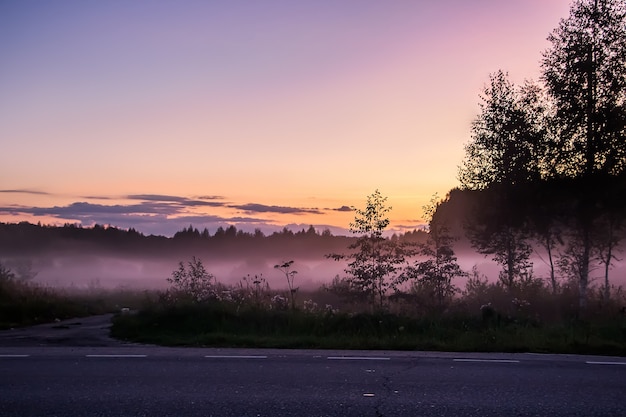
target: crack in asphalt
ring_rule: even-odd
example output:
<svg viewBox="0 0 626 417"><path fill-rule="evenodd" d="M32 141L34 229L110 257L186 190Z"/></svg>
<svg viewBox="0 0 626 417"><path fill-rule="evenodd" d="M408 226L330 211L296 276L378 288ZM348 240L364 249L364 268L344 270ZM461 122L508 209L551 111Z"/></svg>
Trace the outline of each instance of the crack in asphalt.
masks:
<svg viewBox="0 0 626 417"><path fill-rule="evenodd" d="M397 393L392 387L393 380L392 379L393 377L412 370L418 367L417 361L411 361L411 364L388 375L382 375L383 380L381 386L385 395L377 401L374 407L375 416L378 417L385 417L385 416L381 408L389 401L390 397Z"/></svg>

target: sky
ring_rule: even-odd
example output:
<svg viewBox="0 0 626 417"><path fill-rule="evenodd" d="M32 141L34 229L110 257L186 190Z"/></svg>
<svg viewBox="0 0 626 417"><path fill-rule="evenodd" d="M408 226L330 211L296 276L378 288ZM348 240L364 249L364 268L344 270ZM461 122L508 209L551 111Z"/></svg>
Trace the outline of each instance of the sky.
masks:
<svg viewBox="0 0 626 417"><path fill-rule="evenodd" d="M436 193L441 197L458 184L457 170L470 135L471 122L479 112L480 93L492 72L505 69L515 83L539 78L541 53L549 47L547 36L569 12L570 0L396 0L242 1L2 0L0 4L0 222L79 223L87 227L96 223L169 236L190 224L213 233L220 226L270 233L286 226L294 230L311 226L344 234L355 214L349 207L364 207L366 198L378 188L392 208L390 230L401 232L422 227L422 207Z"/></svg>

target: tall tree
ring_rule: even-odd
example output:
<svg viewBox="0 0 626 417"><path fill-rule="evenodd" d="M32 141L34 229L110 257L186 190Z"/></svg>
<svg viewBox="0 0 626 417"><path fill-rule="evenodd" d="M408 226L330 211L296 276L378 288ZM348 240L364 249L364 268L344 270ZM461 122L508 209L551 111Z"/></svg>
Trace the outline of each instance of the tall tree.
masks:
<svg viewBox="0 0 626 417"><path fill-rule="evenodd" d="M466 231L474 247L482 254L489 255L503 268L499 279L510 289L518 279L523 277L531 266L529 259L531 251L528 241L529 236L521 206L524 201L521 197L528 184L534 183L543 177L550 164L546 163L546 150L550 148L545 142L547 137L544 120L544 111L539 88L529 82L519 90L510 82L506 73L500 71L490 76L490 84L483 90L481 112L472 124L472 139L466 146L466 156L458 172L463 189L482 190L476 201L476 205L466 222Z"/></svg>
<svg viewBox="0 0 626 417"><path fill-rule="evenodd" d="M520 90L508 79L508 75L503 70L490 75L490 81L483 91L480 115L472 123L472 138L465 148L466 155L459 169L459 179L463 189L485 189L494 184L513 185L539 179L544 169L543 155L545 147L543 141L545 136L543 131L539 89L534 84L528 83Z"/></svg>
<svg viewBox="0 0 626 417"><path fill-rule="evenodd" d="M626 3L622 0L575 0L571 7L569 17L561 20L560 25L547 37L552 45L543 55L542 77L548 90L556 105L557 121L562 129L561 146L569 152L565 160L570 162L565 173L572 176L590 176L598 172L617 173L622 172L626 164L626 142L624 138L626 113Z"/></svg>
<svg viewBox="0 0 626 417"><path fill-rule="evenodd" d="M562 19L559 25L548 38L552 45L544 54L542 63L543 79L556 107L556 120L560 129L559 143L564 155L561 175L580 179L576 207L572 215L570 245L574 245L569 252L575 254L574 258L579 287L579 308L584 309L586 304L590 265L594 249L594 224L600 216L598 187L603 186L605 177L623 174L626 163L626 3L622 0L575 0L571 7L569 17Z"/></svg>

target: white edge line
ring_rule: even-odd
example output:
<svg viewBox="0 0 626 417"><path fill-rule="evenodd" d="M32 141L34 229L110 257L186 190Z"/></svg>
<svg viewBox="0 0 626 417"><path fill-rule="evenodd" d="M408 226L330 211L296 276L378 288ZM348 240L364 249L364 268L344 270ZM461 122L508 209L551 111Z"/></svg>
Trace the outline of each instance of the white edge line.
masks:
<svg viewBox="0 0 626 417"><path fill-rule="evenodd" d="M388 357L367 357L347 356L330 356L326 358L329 360L390 360L390 358Z"/></svg>
<svg viewBox="0 0 626 417"><path fill-rule="evenodd" d="M207 358L218 359L266 359L269 357L265 355L206 355L203 357Z"/></svg>
<svg viewBox="0 0 626 417"><path fill-rule="evenodd" d="M619 362L613 361L615 362L607 361L586 361L586 364L595 365L626 365L626 362Z"/></svg>
<svg viewBox="0 0 626 417"><path fill-rule="evenodd" d="M30 357L30 355L26 354L0 354L0 358L21 358Z"/></svg>
<svg viewBox="0 0 626 417"><path fill-rule="evenodd" d="M460 358L454 358L453 361L456 362L473 362L494 363L517 363L521 362L519 360L497 359L480 359Z"/></svg>
<svg viewBox="0 0 626 417"><path fill-rule="evenodd" d="M84 356L90 358L144 358L148 356L144 354L88 354Z"/></svg>

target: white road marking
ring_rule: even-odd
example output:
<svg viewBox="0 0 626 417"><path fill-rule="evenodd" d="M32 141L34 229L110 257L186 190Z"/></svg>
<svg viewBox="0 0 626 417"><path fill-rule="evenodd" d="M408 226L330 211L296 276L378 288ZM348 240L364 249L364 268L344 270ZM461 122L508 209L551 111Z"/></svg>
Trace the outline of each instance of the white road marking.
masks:
<svg viewBox="0 0 626 417"><path fill-rule="evenodd" d="M264 355L206 355L203 357L207 358L220 359L267 359L268 357Z"/></svg>
<svg viewBox="0 0 626 417"><path fill-rule="evenodd" d="M456 358L452 360L455 362L472 362L493 363L517 363L521 362L519 360L497 359L480 359L460 358Z"/></svg>
<svg viewBox="0 0 626 417"><path fill-rule="evenodd" d="M364 392L363 397L373 397L376 395L372 393L365 393Z"/></svg>
<svg viewBox="0 0 626 417"><path fill-rule="evenodd" d="M587 364L596 365L626 365L626 362L620 362L612 361L614 362L608 361L586 361Z"/></svg>
<svg viewBox="0 0 626 417"><path fill-rule="evenodd" d="M30 357L30 355L26 354L0 354L0 358L19 358Z"/></svg>
<svg viewBox="0 0 626 417"><path fill-rule="evenodd" d="M84 356L91 358L144 358L148 356L144 354L89 354Z"/></svg>
<svg viewBox="0 0 626 417"><path fill-rule="evenodd" d="M329 360L390 360L390 358L386 357L369 357L349 356L330 356L326 358Z"/></svg>

